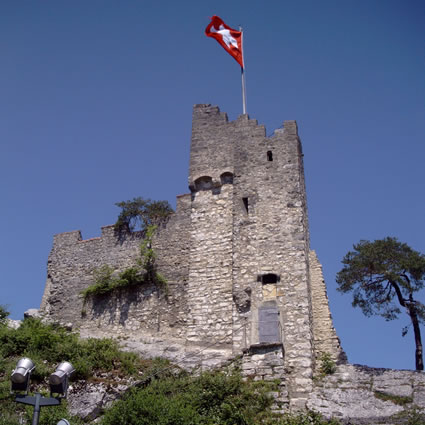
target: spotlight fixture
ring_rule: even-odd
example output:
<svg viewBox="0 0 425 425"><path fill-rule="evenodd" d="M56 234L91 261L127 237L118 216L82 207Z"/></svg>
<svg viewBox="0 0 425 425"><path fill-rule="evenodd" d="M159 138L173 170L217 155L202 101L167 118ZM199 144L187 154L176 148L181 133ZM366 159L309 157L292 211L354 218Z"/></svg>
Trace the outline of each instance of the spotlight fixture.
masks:
<svg viewBox="0 0 425 425"><path fill-rule="evenodd" d="M39 393L35 393L34 397L28 395L30 376L35 367L31 359L27 358L21 358L18 362L15 369L12 371L11 380L11 392L18 391L25 391L25 394L19 393L16 394L15 402L33 406L34 410L33 409L32 425L38 425L41 408L47 406L57 406L61 404L61 397L44 397ZM54 393L66 397L68 386L68 379L75 370L70 362L62 362L50 376L49 380L51 391L51 395ZM57 425L70 425L66 419L61 419Z"/></svg>
<svg viewBox="0 0 425 425"><path fill-rule="evenodd" d="M55 393L64 395L66 397L68 386L68 380L75 370L70 362L63 362L58 365L55 372L50 375L49 380L50 390L51 394Z"/></svg>
<svg viewBox="0 0 425 425"><path fill-rule="evenodd" d="M11 391L25 391L27 394L30 379L30 375L35 368L35 366L31 359L27 358L23 358L18 361L15 369L12 371L11 380Z"/></svg>

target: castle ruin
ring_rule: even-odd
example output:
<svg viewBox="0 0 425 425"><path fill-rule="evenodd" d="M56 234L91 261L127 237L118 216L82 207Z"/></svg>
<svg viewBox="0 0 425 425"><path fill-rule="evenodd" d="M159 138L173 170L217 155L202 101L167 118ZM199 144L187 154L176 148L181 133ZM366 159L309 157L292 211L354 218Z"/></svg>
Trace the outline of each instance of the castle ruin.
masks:
<svg viewBox="0 0 425 425"><path fill-rule="evenodd" d="M114 336L125 340L129 349L136 349L146 355L164 356L185 366L213 367L240 357L243 373L256 379L278 379L280 383L276 399L282 409L310 407L328 414L349 415L338 403L337 388L328 393L313 380L319 368L322 355L326 353L339 368L336 376L347 385L346 390L357 391L359 376L371 377L371 372L348 364L333 326L320 263L310 248L302 149L296 122L288 121L269 138L264 127L244 114L232 122L215 105L194 105L193 113L189 176L189 193L177 197L177 210L164 225L157 229L153 243L159 271L167 280L167 294L153 283L121 290L111 295L97 298L84 305L80 292L93 283L93 271L105 264L119 271L136 264L143 233L134 232L121 239L116 235L113 226L103 226L101 237L83 241L80 231L56 234L48 262L48 275L40 311L47 317L62 323L70 323L85 336ZM417 394L416 403L425 405L425 381L422 374L414 383L406 374L394 379L393 392L409 379L411 393ZM366 409L366 418L381 417L371 407ZM375 400L373 406L387 401Z"/></svg>

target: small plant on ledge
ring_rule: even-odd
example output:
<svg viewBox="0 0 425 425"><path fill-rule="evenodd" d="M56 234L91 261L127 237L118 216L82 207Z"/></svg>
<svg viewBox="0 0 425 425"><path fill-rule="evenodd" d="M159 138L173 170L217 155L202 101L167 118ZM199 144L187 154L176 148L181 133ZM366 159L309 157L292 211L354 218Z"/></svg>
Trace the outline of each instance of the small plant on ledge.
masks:
<svg viewBox="0 0 425 425"><path fill-rule="evenodd" d="M325 352L323 353L322 353L319 359L320 361L320 367L319 369L321 377L335 373L336 369L336 365L332 358L331 354L326 352Z"/></svg>
<svg viewBox="0 0 425 425"><path fill-rule="evenodd" d="M145 230L145 237L140 247L141 258L137 262L136 266L128 268L118 273L118 275L114 275L115 269L108 265L104 265L99 268L94 270L94 283L83 290L81 293L84 299L83 312L85 311L84 318L86 314L85 305L89 297L107 294L119 289L148 283L152 283L165 292L166 296L168 293L168 288L166 279L161 274L157 272L156 263L156 256L152 246L152 242L153 236L157 227L154 225L148 225Z"/></svg>
<svg viewBox="0 0 425 425"><path fill-rule="evenodd" d="M156 259L156 255L154 250L152 247L152 242L154 234L157 228L157 225L148 225L145 231L145 237L140 246L140 253L141 257L138 261L138 265L145 271L144 280L151 282L155 284L160 287L164 287L167 293L167 281L161 274L157 272Z"/></svg>

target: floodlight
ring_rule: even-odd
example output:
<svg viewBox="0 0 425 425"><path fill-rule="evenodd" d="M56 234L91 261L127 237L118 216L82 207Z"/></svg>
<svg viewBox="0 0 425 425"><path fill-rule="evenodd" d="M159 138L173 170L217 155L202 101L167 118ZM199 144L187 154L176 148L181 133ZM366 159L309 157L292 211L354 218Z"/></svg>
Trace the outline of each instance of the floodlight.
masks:
<svg viewBox="0 0 425 425"><path fill-rule="evenodd" d="M29 384L29 379L32 372L35 368L35 366L31 359L27 358L23 358L18 361L15 369L12 371L11 378L11 391L23 391L27 392Z"/></svg>
<svg viewBox="0 0 425 425"><path fill-rule="evenodd" d="M28 391L30 376L35 367L31 359L27 358L19 360L16 367L13 371L11 377L11 391L25 391L25 394L20 393L16 394L15 402L27 405L34 406L32 421L32 425L38 425L41 408L47 406L56 406L61 404L61 397L52 397L53 393L66 396L68 385L68 379L75 370L70 362L63 362L58 365L55 372L51 374L49 380L51 392L51 397L44 397L39 393L35 393L34 397L28 395ZM71 425L66 419L61 419L56 425Z"/></svg>
<svg viewBox="0 0 425 425"><path fill-rule="evenodd" d="M75 370L70 362L63 362L58 365L55 372L50 375L49 380L50 389L51 393L63 394L66 396L68 385L68 380L69 378Z"/></svg>

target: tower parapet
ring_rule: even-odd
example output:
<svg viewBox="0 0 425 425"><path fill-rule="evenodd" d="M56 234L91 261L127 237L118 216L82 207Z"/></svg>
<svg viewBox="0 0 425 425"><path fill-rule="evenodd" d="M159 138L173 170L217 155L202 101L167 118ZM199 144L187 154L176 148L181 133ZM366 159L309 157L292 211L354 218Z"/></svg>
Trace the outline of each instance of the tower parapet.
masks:
<svg viewBox="0 0 425 425"><path fill-rule="evenodd" d="M84 241L79 231L56 235L48 264L48 277L41 309L53 319L73 323L82 330L93 335L124 335L138 339L171 341L182 350L193 351L193 347L213 348L225 358L242 354L244 374L259 376L263 379L281 379L281 396L295 407L303 407L313 386L312 378L316 360L324 349L336 360L341 359L339 343L332 325L325 288L316 257L310 251L302 150L296 121L288 121L270 137L266 137L265 127L244 114L232 122L215 105L194 105L193 116L189 176L190 193L177 197L177 209L167 224L157 230L153 243L159 271L169 281L166 295L153 285L126 289L83 306L81 291L93 282L93 271L106 263L118 272L137 263L142 233L133 233L122 239L117 238L111 225L104 227L100 238Z"/></svg>

